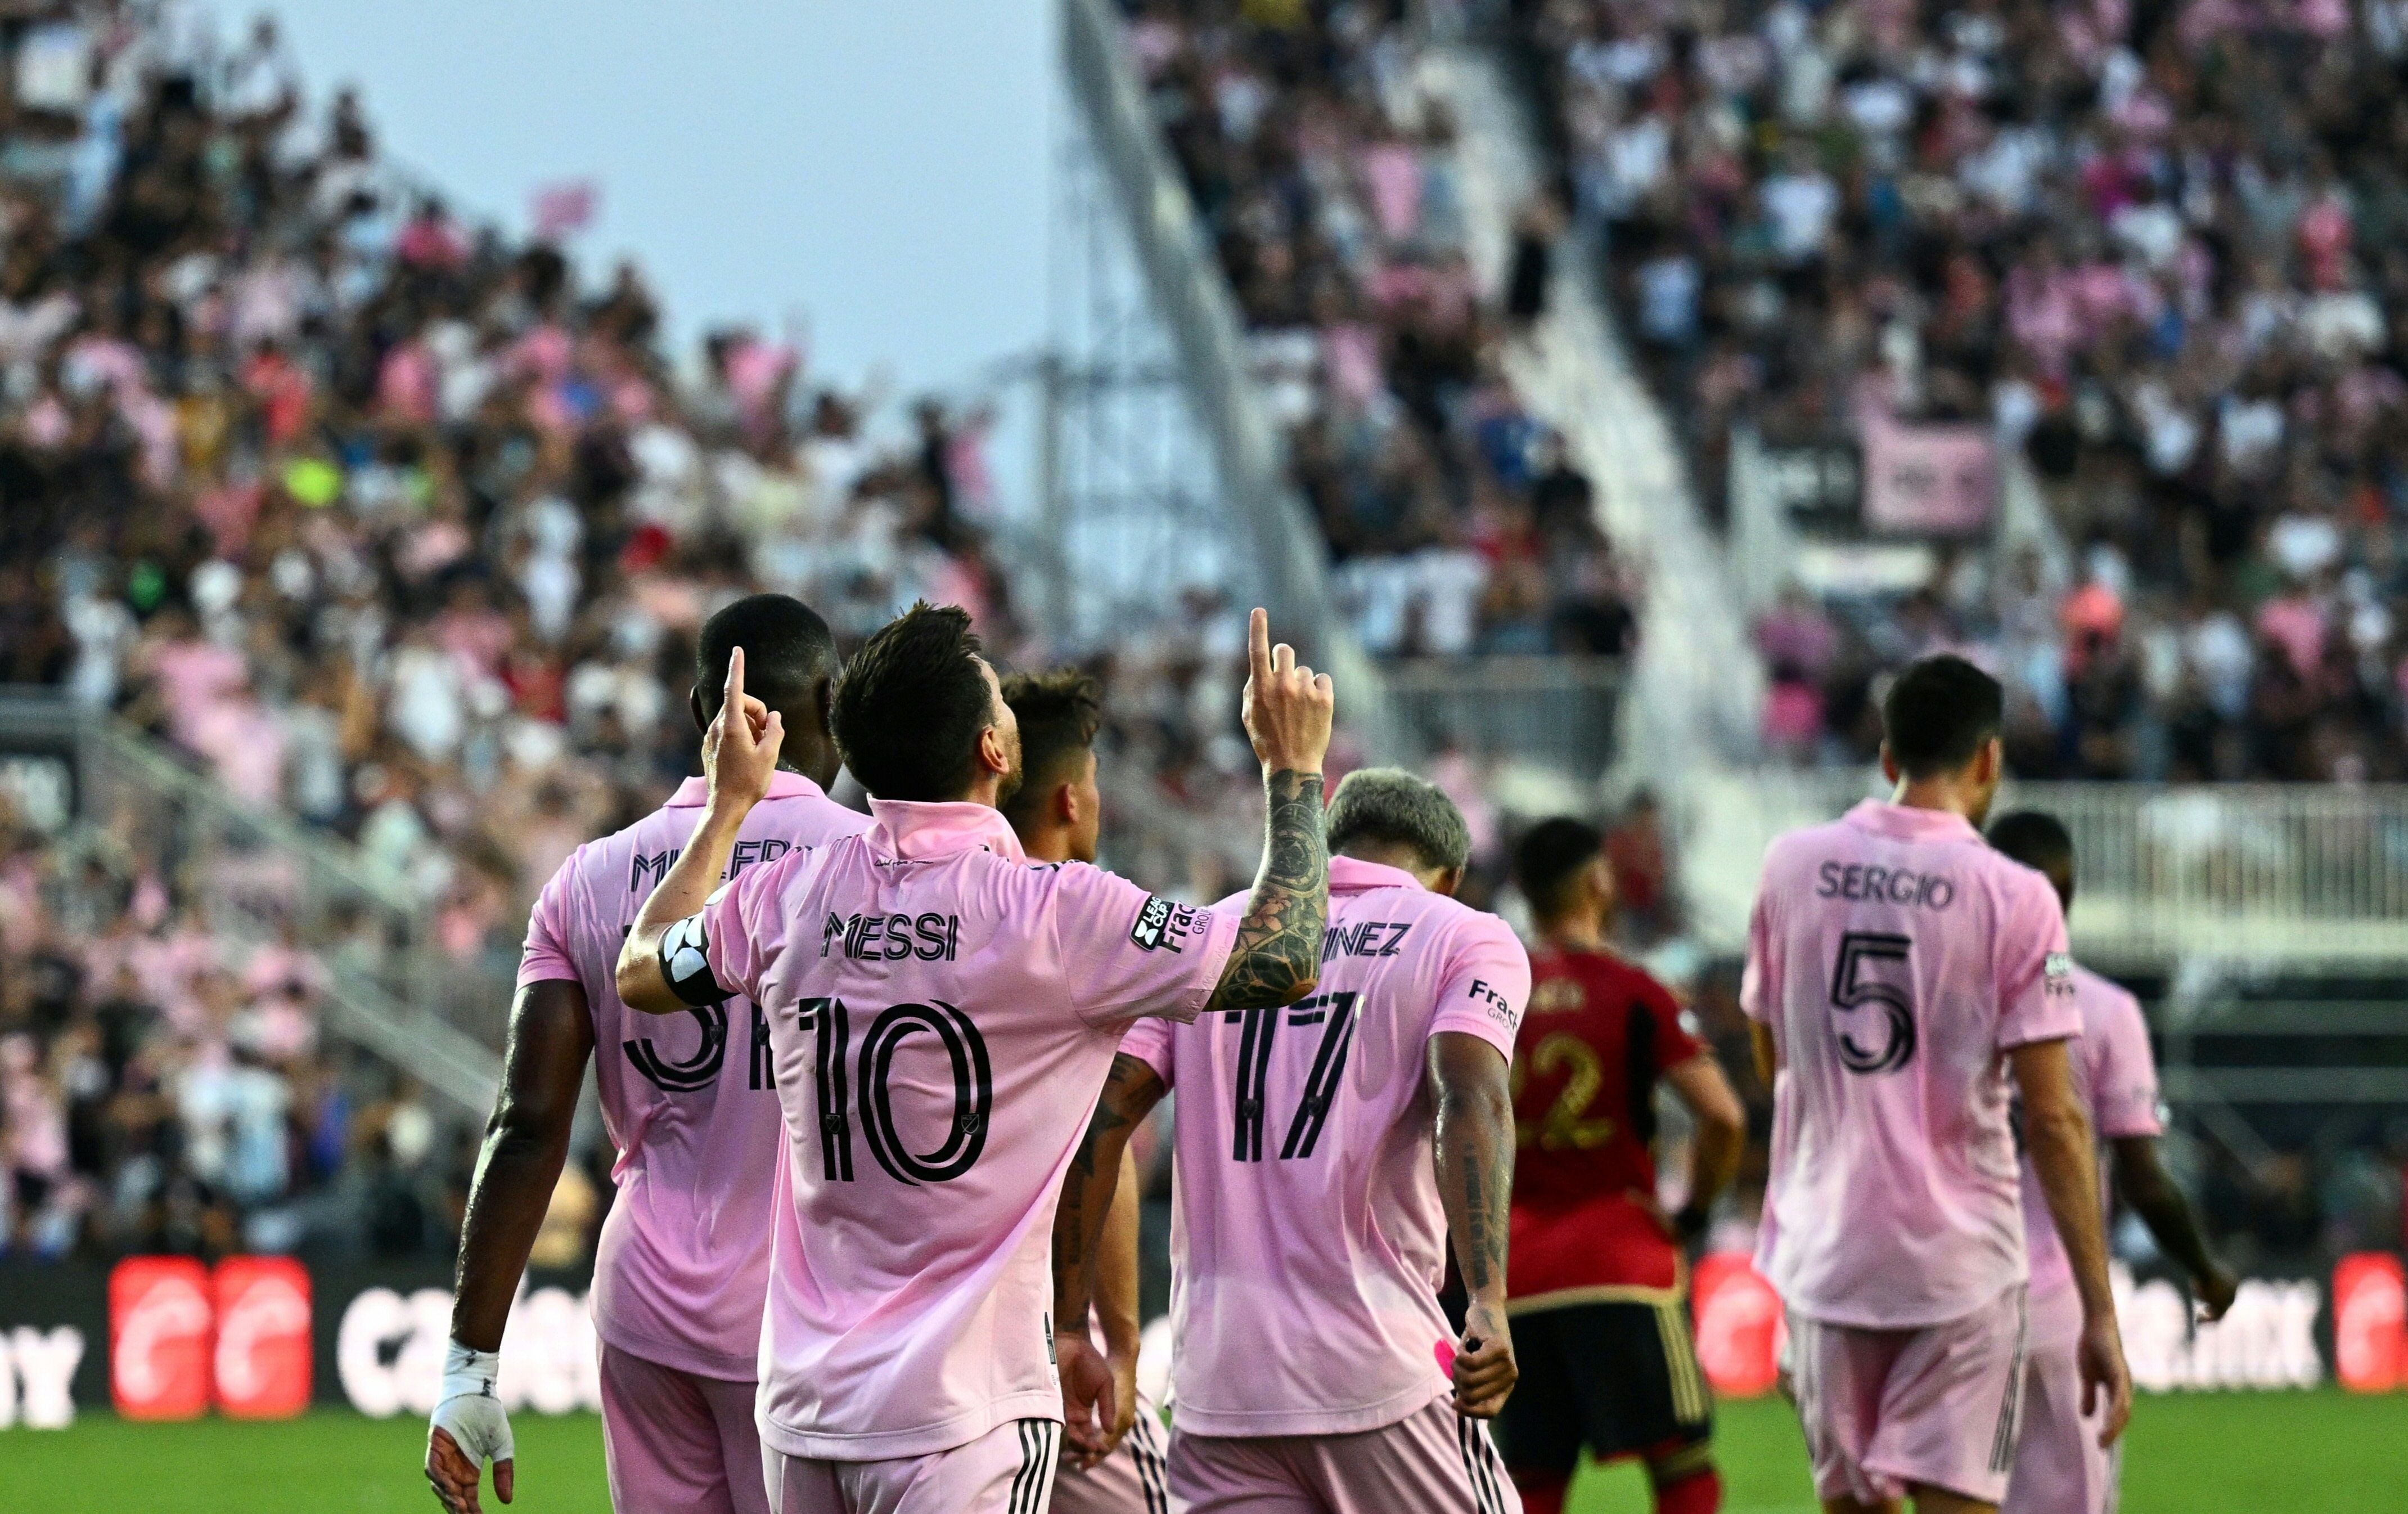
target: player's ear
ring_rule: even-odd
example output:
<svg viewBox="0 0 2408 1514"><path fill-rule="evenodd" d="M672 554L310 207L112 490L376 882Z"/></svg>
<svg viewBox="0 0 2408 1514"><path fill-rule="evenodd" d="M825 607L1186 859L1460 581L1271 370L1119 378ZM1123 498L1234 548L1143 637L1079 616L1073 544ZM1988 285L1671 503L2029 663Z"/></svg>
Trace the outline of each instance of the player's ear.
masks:
<svg viewBox="0 0 2408 1514"><path fill-rule="evenodd" d="M1075 828L1082 818L1076 786L1067 782L1055 786L1053 805L1058 818L1065 825Z"/></svg>
<svg viewBox="0 0 2408 1514"><path fill-rule="evenodd" d="M833 704L835 694L835 681L833 676L824 673L817 680L812 690L812 704L817 715L819 731L833 744Z"/></svg>
<svg viewBox="0 0 2408 1514"><path fill-rule="evenodd" d="M1431 891L1449 898L1456 896L1466 874L1466 868L1461 864L1440 871L1431 883Z"/></svg>
<svg viewBox="0 0 2408 1514"><path fill-rule="evenodd" d="M1901 771L1888 742L1885 739L1880 747L1880 766L1885 781L1894 786L1899 781Z"/></svg>
<svg viewBox="0 0 2408 1514"><path fill-rule="evenodd" d="M705 712L701 685L697 683L689 689L689 710L697 730L707 734L711 721Z"/></svg>
<svg viewBox="0 0 2408 1514"><path fill-rule="evenodd" d="M1985 742L1978 755L1975 776L1977 784L1985 788L1995 786L2002 777L2003 758L2003 738L1994 736Z"/></svg>

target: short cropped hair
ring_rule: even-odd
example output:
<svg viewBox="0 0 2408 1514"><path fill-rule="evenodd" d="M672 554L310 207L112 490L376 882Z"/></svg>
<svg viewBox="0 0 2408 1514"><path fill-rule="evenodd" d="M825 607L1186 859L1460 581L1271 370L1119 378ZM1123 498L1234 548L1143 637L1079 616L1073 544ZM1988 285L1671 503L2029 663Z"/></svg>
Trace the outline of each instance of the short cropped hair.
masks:
<svg viewBox="0 0 2408 1514"><path fill-rule="evenodd" d="M1570 885L1603 851L1604 836L1597 827L1574 817L1559 816L1539 822L1526 833L1514 851L1513 878L1534 913L1543 920L1563 913Z"/></svg>
<svg viewBox="0 0 2408 1514"><path fill-rule="evenodd" d="M979 664L982 646L967 612L956 606L933 607L922 601L871 636L851 661L837 693L834 730L844 764L874 798L939 802L959 799L970 789L978 737L996 718L995 705Z"/></svg>
<svg viewBox="0 0 2408 1514"><path fill-rule="evenodd" d="M1091 749L1102 719L1100 685L1091 673L1068 667L1046 674L1015 674L1002 683L1003 698L1017 717L1022 745L1023 783L1006 813L1016 824L1057 785L1070 780L1074 761Z"/></svg>
<svg viewBox="0 0 2408 1514"><path fill-rule="evenodd" d="M1991 846L2004 855L2048 876L2059 889L2061 901L2070 905L2076 854L2070 832L2055 816L2037 810L2017 810L1995 820L1986 834Z"/></svg>
<svg viewBox="0 0 2408 1514"><path fill-rule="evenodd" d="M1885 735L1891 756L1908 778L1924 779L1953 771L1971 761L1985 744L2000 733L2003 724L2003 693L1998 681L1964 658L1942 653L1917 660L1897 675L1882 705Z"/></svg>
<svg viewBox="0 0 2408 1514"><path fill-rule="evenodd" d="M799 712L818 680L836 671L837 656L833 636L823 618L800 601L787 595L765 593L740 598L710 616L702 627L697 644L697 685L705 718L715 717L722 704L731 653L739 646L746 652L746 692L775 710Z"/></svg>
<svg viewBox="0 0 2408 1514"><path fill-rule="evenodd" d="M1410 848L1426 868L1455 869L1466 866L1471 847L1468 827L1458 808L1436 785L1398 768L1369 768L1354 771L1342 780L1328 803L1326 819L1327 846L1335 854L1360 841Z"/></svg>

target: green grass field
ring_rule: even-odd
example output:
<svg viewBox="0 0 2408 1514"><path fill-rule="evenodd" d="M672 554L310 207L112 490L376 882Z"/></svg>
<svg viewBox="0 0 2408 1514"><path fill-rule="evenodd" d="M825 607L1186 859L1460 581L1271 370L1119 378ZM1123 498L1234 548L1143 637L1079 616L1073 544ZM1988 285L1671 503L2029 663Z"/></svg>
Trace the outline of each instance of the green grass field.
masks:
<svg viewBox="0 0 2408 1514"><path fill-rule="evenodd" d="M0 1432L0 1510L47 1514L424 1514L437 1508L419 1473L423 1426L408 1417L378 1421L343 1412L321 1412L300 1420L255 1425L211 1420L178 1425L138 1425L93 1415L65 1433ZM2401 1514L2408 1509L2408 1395L2360 1399L2333 1392L2211 1394L2143 1399L2137 1413L2127 1459L2125 1514ZM1799 1435L1785 1406L1775 1401L1725 1405L1717 1442L1727 1485L1726 1514L1813 1514ZM596 1419L517 1417L519 1490L512 1514L583 1514L607 1508ZM1637 1472L1617 1467L1587 1473L1573 1505L1580 1514L1636 1514L1648 1507Z"/></svg>

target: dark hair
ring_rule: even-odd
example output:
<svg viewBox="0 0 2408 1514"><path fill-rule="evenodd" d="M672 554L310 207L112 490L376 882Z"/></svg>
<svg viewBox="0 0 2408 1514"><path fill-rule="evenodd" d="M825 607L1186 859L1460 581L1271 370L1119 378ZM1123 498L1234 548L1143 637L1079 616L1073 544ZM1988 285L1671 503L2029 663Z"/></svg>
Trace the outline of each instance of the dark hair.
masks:
<svg viewBox="0 0 2408 1514"><path fill-rule="evenodd" d="M817 681L836 671L836 648L830 629L821 616L792 596L764 593L738 598L711 615L703 626L697 642L696 670L701 714L706 721L715 717L723 702L730 655L739 645L746 652L746 692L775 710L800 715Z"/></svg>
<svg viewBox="0 0 2408 1514"><path fill-rule="evenodd" d="M1101 690L1096 677L1071 667L1044 674L1016 674L1002 683L1002 696L1017 718L1022 746L1023 782L1005 813L1017 825L1056 786L1070 779L1073 760L1090 750L1101 723Z"/></svg>
<svg viewBox="0 0 2408 1514"><path fill-rule="evenodd" d="M1470 847L1469 829L1457 807L1436 785L1398 768L1367 768L1349 772L1328 802L1325 822L1328 850L1338 854L1358 841L1406 847L1412 851L1425 868L1453 869L1466 866Z"/></svg>
<svg viewBox="0 0 2408 1514"><path fill-rule="evenodd" d="M1512 870L1514 880L1536 915L1543 920L1561 914L1572 881L1600 855L1605 840L1596 826L1573 817L1561 816L1541 821L1528 829L1515 848Z"/></svg>
<svg viewBox="0 0 2408 1514"><path fill-rule="evenodd" d="M2003 694L1998 681L1959 656L1941 654L1916 660L1896 677L1883 703L1885 737L1893 759L1909 778L1922 779L1955 771L1971 762L1987 742L2000 735L2003 723Z"/></svg>
<svg viewBox="0 0 2408 1514"><path fill-rule="evenodd" d="M846 766L872 796L892 800L931 801L959 800L971 786L975 747L981 734L995 719L994 702L979 663L982 647L967 612L956 606L934 607L922 601L871 636L851 661L838 690L834 724L838 749Z"/></svg>
<svg viewBox="0 0 2408 1514"><path fill-rule="evenodd" d="M2067 829L2053 815L2035 810L2017 810L1997 819L1986 833L1989 844L2002 854L2046 875L2058 891L2061 902L2070 908L2075 860L2072 840Z"/></svg>

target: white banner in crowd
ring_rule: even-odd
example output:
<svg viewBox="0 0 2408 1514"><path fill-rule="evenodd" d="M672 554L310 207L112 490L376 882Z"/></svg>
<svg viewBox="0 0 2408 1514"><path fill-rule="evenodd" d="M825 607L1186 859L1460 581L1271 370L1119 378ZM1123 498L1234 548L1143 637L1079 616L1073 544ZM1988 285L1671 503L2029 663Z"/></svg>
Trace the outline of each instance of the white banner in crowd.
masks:
<svg viewBox="0 0 2408 1514"><path fill-rule="evenodd" d="M357 1295L346 1308L338 1328L337 1356L338 1378L348 1401L362 1413L382 1419L404 1411L423 1416L434 1409L451 1325L452 1296L443 1289L420 1289L406 1297L391 1289L372 1288ZM523 1294L513 1306L501 1348L501 1373L495 1391L506 1410L556 1414L600 1407L596 1343L585 1297L553 1287Z"/></svg>

